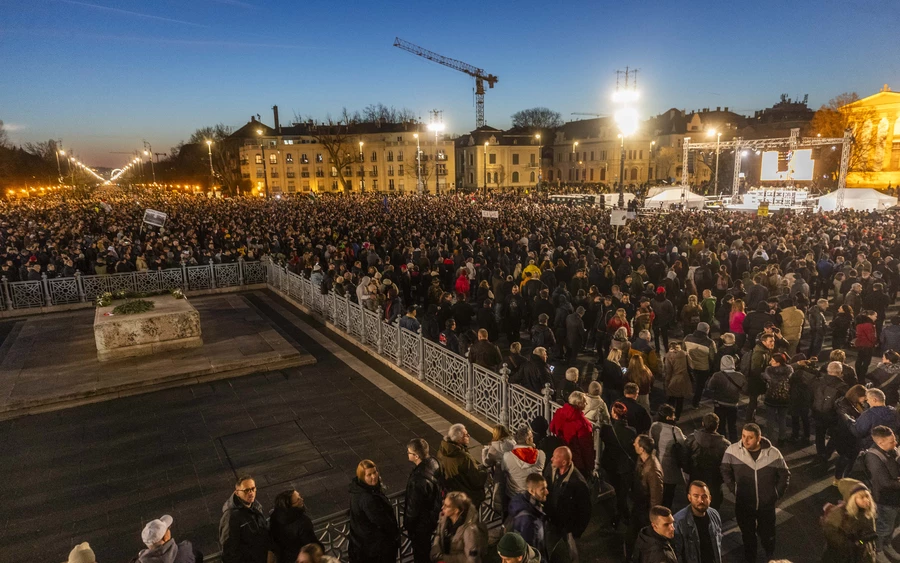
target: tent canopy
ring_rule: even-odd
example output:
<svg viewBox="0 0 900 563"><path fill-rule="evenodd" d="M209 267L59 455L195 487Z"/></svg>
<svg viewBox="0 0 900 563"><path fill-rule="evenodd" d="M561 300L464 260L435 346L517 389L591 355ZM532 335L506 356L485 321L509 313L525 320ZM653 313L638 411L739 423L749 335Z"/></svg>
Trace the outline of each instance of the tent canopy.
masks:
<svg viewBox="0 0 900 563"><path fill-rule="evenodd" d="M702 196L693 192L688 189L683 190L681 187L670 187L661 189L654 195L646 199L645 204L646 208L654 208L667 207L672 204L680 204L683 200L687 208L702 208L705 204L706 199Z"/></svg>
<svg viewBox="0 0 900 563"><path fill-rule="evenodd" d="M844 197L843 206L847 209L875 211L887 209L897 204L897 198L885 195L872 188L850 188L844 190ZM837 190L818 198L818 206L824 211L834 211L837 207Z"/></svg>

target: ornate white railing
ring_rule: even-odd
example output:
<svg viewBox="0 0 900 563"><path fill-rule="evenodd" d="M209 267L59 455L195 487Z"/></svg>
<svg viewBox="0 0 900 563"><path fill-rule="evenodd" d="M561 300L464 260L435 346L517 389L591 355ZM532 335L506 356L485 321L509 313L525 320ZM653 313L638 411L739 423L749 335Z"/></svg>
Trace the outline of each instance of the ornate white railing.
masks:
<svg viewBox="0 0 900 563"><path fill-rule="evenodd" d="M151 293L179 288L187 291L208 290L227 287L240 287L245 285L266 283L267 277L267 265L261 262L246 262L241 259L236 263L195 266L182 265L171 269L100 275L83 275L77 272L73 277L49 278L43 273L40 280L11 282L5 277L0 278L2 293L0 300L0 310L25 309L91 302L103 293L122 291L138 293Z"/></svg>

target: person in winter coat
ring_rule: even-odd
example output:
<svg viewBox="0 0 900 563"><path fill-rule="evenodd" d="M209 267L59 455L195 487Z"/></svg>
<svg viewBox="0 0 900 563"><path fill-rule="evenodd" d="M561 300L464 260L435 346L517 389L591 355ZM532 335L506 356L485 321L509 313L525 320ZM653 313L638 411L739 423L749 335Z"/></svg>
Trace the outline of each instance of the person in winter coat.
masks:
<svg viewBox="0 0 900 563"><path fill-rule="evenodd" d="M743 322L743 329L745 334L744 349L749 350L753 349L756 344L758 336L764 332L765 328L768 323L775 323L776 319L770 312L769 304L765 301L758 303L756 308L746 316Z"/></svg>
<svg viewBox="0 0 900 563"><path fill-rule="evenodd" d="M626 316L626 312L624 308L620 308L616 310L615 316L607 323L607 331L611 334L615 336L616 331L621 328L625 329L627 335L627 339L631 340L632 332L632 328Z"/></svg>
<svg viewBox="0 0 900 563"><path fill-rule="evenodd" d="M805 315L802 310L797 308L796 303L793 299L786 299L780 314L782 319L781 329L783 337L787 340L789 345L787 353L789 357L795 355L801 338L803 327L805 323Z"/></svg>
<svg viewBox="0 0 900 563"><path fill-rule="evenodd" d="M506 489L506 478L502 464L504 455L515 447L516 442L506 427L502 424L494 426L492 430L492 440L488 446L482 448L481 459L482 465L492 476L494 485L491 503L493 509L499 513L503 513L510 494Z"/></svg>
<svg viewBox="0 0 900 563"><path fill-rule="evenodd" d="M855 421L846 420L850 425L850 429L860 442L861 450L872 446L873 440L871 434L872 429L878 426L884 426L896 432L900 430L900 418L895 408L890 406L886 406L884 393L878 389L867 389L866 394L866 401L869 406Z"/></svg>
<svg viewBox="0 0 900 563"><path fill-rule="evenodd" d="M791 417L792 431L791 439L796 443L804 447L810 443L811 430L810 415L813 399L812 386L820 376L817 368L816 359L807 359L804 354L797 354L790 358L790 365L793 369L793 373L789 381L790 392L790 403L788 413ZM803 433L801 437L800 430L801 422Z"/></svg>
<svg viewBox="0 0 900 563"><path fill-rule="evenodd" d="M270 541L268 529L268 522L262 511L262 506L256 499L257 488L254 479L247 475L239 475L236 480L234 493L223 505L219 529L219 542L222 548L222 563L266 563L269 551Z"/></svg>
<svg viewBox="0 0 900 563"><path fill-rule="evenodd" d="M827 327L827 322L825 314L828 308L828 303L827 299L819 299L816 304L810 307L807 314L807 317L810 329L810 344L807 353L807 357L817 357L821 352Z"/></svg>
<svg viewBox="0 0 900 563"><path fill-rule="evenodd" d="M177 542L172 538L171 527L173 520L170 515L164 515L160 518L152 520L146 524L142 531L141 537L147 549L141 551L136 559L136 563L195 563L196 557L192 544L188 541ZM87 561L87 559L78 559L78 561ZM89 561L96 561L92 556ZM69 562L73 560L70 554Z"/></svg>
<svg viewBox="0 0 900 563"><path fill-rule="evenodd" d="M459 339L456 333L456 323L454 319L450 318L445 323L445 329L439 334L438 343L452 352L456 354L460 354L460 346Z"/></svg>
<svg viewBox="0 0 900 563"><path fill-rule="evenodd" d="M601 427L600 436L603 446L603 454L601 458L601 466L606 477L616 491L617 511L611 525L614 530L618 522L627 520L630 513L628 503L629 492L631 488L635 463L635 454L631 445L637 436L635 429L627 424L627 408L622 402L614 402L610 410L611 424Z"/></svg>
<svg viewBox="0 0 900 563"><path fill-rule="evenodd" d="M900 351L900 315L899 315L892 318L889 325L884 327L879 338L880 345L883 351L889 350Z"/></svg>
<svg viewBox="0 0 900 563"><path fill-rule="evenodd" d="M478 330L477 335L477 341L469 347L468 358L470 362L493 371L498 370L502 361L502 356L498 347L489 340L489 331L483 328Z"/></svg>
<svg viewBox="0 0 900 563"><path fill-rule="evenodd" d="M540 563L544 558L538 550L528 544L521 535L515 532L506 532L500 539L497 545L497 550L501 560L507 563Z"/></svg>
<svg viewBox="0 0 900 563"><path fill-rule="evenodd" d="M649 304L655 316L653 323L654 345L659 354L668 349L669 343L669 330L675 319L675 309L673 304L666 296L666 290L662 286L656 289L656 294ZM662 340L662 348L660 345L660 340Z"/></svg>
<svg viewBox="0 0 900 563"><path fill-rule="evenodd" d="M591 424L598 425L610 424L610 416L606 402L602 399L603 387L599 381L592 381L588 387L588 392L585 397L587 402L585 409L585 416Z"/></svg>
<svg viewBox="0 0 900 563"><path fill-rule="evenodd" d="M566 363L573 364L584 347L586 335L584 325L582 318L585 313L584 307L578 306L573 313L569 314L565 319L565 327Z"/></svg>
<svg viewBox="0 0 900 563"><path fill-rule="evenodd" d="M675 491L678 484L684 484L684 478L679 461L675 454L675 447L683 448L686 440L682 430L676 426L675 411L671 405L665 404L660 406L657 414L658 420L651 426L649 435L655 442L658 453L658 457L663 473L663 490L662 505L670 508L675 495Z"/></svg>
<svg viewBox="0 0 900 563"><path fill-rule="evenodd" d="M537 347L532 352L531 359L524 365L520 369L514 378L511 378L510 383L517 384L531 391L540 395L547 384L552 385L552 378L549 367L547 363L548 354L546 349L542 347Z"/></svg>
<svg viewBox="0 0 900 563"><path fill-rule="evenodd" d="M591 518L592 508L590 497L590 490L583 475L572 463L572 453L568 447L562 446L555 449L551 458L551 467L546 473L549 491L545 508L549 521L547 544L548 556L551 561L562 560L578 560L576 541L584 532Z"/></svg>
<svg viewBox="0 0 900 563"><path fill-rule="evenodd" d="M717 349L715 343L709 336L709 325L703 321L696 325L696 330L684 338L684 346L687 356L688 366L693 377L694 391L692 404L695 409L699 407L701 397L707 381L716 367L714 363L717 356Z"/></svg>
<svg viewBox="0 0 900 563"><path fill-rule="evenodd" d="M289 490L280 493L275 497L274 508L270 516L270 525L269 530L277 561L295 561L302 547L310 543L320 543L315 533L312 521L306 513L303 498L297 490Z"/></svg>
<svg viewBox="0 0 900 563"><path fill-rule="evenodd" d="M664 359L665 387L667 402L674 407L676 420L680 418L683 408L684 400L692 398L694 393L693 384L688 368L687 355L683 350L680 342L670 342L669 350Z"/></svg>
<svg viewBox="0 0 900 563"><path fill-rule="evenodd" d="M587 403L584 393L576 391L569 396L567 403L555 413L550 423L549 431L560 438L571 451L572 455L572 462L583 475L591 475L594 469L595 453L593 442L593 428L590 422L584 417L584 410Z"/></svg>
<svg viewBox="0 0 900 563"><path fill-rule="evenodd" d="M737 409L743 391L747 384L747 379L743 374L735 370L735 358L729 355L721 357L720 370L713 374L707 383L707 388L714 403L714 411L724 426L726 434L730 440L736 440L738 436L736 427Z"/></svg>
<svg viewBox="0 0 900 563"><path fill-rule="evenodd" d="M822 563L874 563L876 559L876 541L877 537L875 523L876 505L871 493L866 485L859 481L845 478L838 481L837 487L843 499L838 505L826 504L824 508L821 523L826 543L826 548L822 558Z"/></svg>
<svg viewBox="0 0 900 563"><path fill-rule="evenodd" d="M649 517L650 525L642 528L635 542L631 561L635 563L680 563L671 542L675 536L675 521L671 511L667 507L655 506L650 509Z"/></svg>
<svg viewBox="0 0 900 563"><path fill-rule="evenodd" d="M789 365L787 356L782 353L776 353L770 358L769 365L763 373L763 378L767 384L765 399L765 404L771 408L771 414L768 418L770 432L772 432L779 447L783 447L786 443L786 417L790 402L790 381L793 375L793 368Z"/></svg>
<svg viewBox="0 0 900 563"><path fill-rule="evenodd" d="M717 432L720 421L718 416L713 413L707 413L702 418L701 427L686 438L684 447L689 457L689 466L688 470L690 481L700 481L706 483L710 489L712 507L718 509L723 500L722 487L721 465L724 454L730 443L726 438Z"/></svg>
<svg viewBox="0 0 900 563"><path fill-rule="evenodd" d="M463 424L452 424L449 429L447 436L442 440L437 457L441 470L444 485L447 491L460 491L466 494L475 506L480 506L484 500L485 494L484 488L487 474L478 465L468 450L470 436Z"/></svg>
<svg viewBox="0 0 900 563"><path fill-rule="evenodd" d="M873 371L868 374L868 379L872 382L873 386L883 391L885 395L885 402L887 405L896 406L900 397L900 353L891 349L887 349L883 354L882 360Z"/></svg>
<svg viewBox="0 0 900 563"><path fill-rule="evenodd" d="M387 563L394 562L398 556L400 544L400 530L392 507L384 492L379 473L375 463L366 459L359 463L354 477L349 487L350 501L349 563Z"/></svg>
<svg viewBox="0 0 900 563"><path fill-rule="evenodd" d="M440 482L440 466L436 459L429 455L429 445L424 439L416 438L407 443L408 458L415 465L408 478L404 500L404 526L410 539L413 552L414 563L430 563L431 538L437 524L441 503L442 488Z"/></svg>
<svg viewBox="0 0 900 563"><path fill-rule="evenodd" d="M842 304L839 308L832 320L830 326L832 337L832 348L836 350L846 348L850 339L850 332L853 327L854 313L853 309L848 304Z"/></svg>
<svg viewBox="0 0 900 563"><path fill-rule="evenodd" d="M673 545L679 563L705 563L710 561L714 563L722 561L722 522L720 514L711 504L711 492L706 483L699 481L692 481L688 487L688 495L689 505L675 514L675 533Z"/></svg>
<svg viewBox="0 0 900 563"><path fill-rule="evenodd" d="M527 476L525 490L515 495L509 503L508 516L508 521L512 523L506 528L520 535L523 540L530 546L536 549L544 560L548 558L546 542L546 528L548 524L548 519L542 505L546 502L549 492L546 479L539 473L532 473Z"/></svg>
<svg viewBox="0 0 900 563"><path fill-rule="evenodd" d="M638 401L649 413L650 409L649 397L653 384L653 374L650 369L646 366L642 355L638 354L633 354L630 359L629 363L625 376L627 381L636 384L639 390Z"/></svg>
<svg viewBox="0 0 900 563"><path fill-rule="evenodd" d="M635 438L633 445L634 450L637 456L632 487L633 510L625 538L626 560L630 558L632 545L633 547L642 528L650 524L649 515L651 507L662 506L663 491L664 487L662 467L655 453L656 445L653 439L645 433Z"/></svg>
<svg viewBox="0 0 900 563"><path fill-rule="evenodd" d="M856 337L854 343L857 353L857 359L855 365L855 370L860 383L865 383L871 360L874 354L875 348L878 344L875 325L877 314L873 311L866 310L856 318Z"/></svg>
<svg viewBox="0 0 900 563"><path fill-rule="evenodd" d="M541 474L546 466L546 453L536 448L532 429L526 424L516 430L514 447L509 451L503 454L500 467L504 476L506 497L506 501L526 490L528 476L536 473Z"/></svg>
<svg viewBox="0 0 900 563"><path fill-rule="evenodd" d="M538 323L531 328L530 335L530 340L531 344L535 349L541 347L549 350L555 347L557 343L556 338L552 330L548 325L549 317L546 313L541 313L538 317Z"/></svg>
<svg viewBox="0 0 900 563"><path fill-rule="evenodd" d="M621 350L615 349L611 349L604 359L600 368L600 372L599 379L603 386L604 400L610 405L623 397L625 382L624 374L621 363L622 354Z"/></svg>
<svg viewBox="0 0 900 563"><path fill-rule="evenodd" d="M755 418L755 412L758 405L758 396L766 393L767 387L766 381L763 377L763 373L768 366L771 358L774 353L775 341L775 337L773 334L765 333L759 338L759 344L756 344L751 353L749 372L745 374L748 381L746 391L749 398L746 420L751 423Z"/></svg>
<svg viewBox="0 0 900 563"><path fill-rule="evenodd" d="M696 329L698 323L701 322L701 316L702 310L700 306L696 295L689 295L687 302L682 309L680 317L683 333L685 336L693 333Z"/></svg>
<svg viewBox="0 0 900 563"><path fill-rule="evenodd" d="M762 436L759 426L749 422L743 427L741 440L730 445L726 450L721 467L723 482L735 496L735 516L742 535L745 560L749 562L756 561L758 542L762 544L768 560L773 559L776 541L776 527L775 506L778 500L783 498L790 481L790 472L780 451L772 445L770 441Z"/></svg>
<svg viewBox="0 0 900 563"><path fill-rule="evenodd" d="M432 546L431 557L432 561L447 563L481 563L487 547L487 530L485 526L480 520L478 506L471 501L465 493L455 491L447 493L444 499L440 517Z"/></svg>
<svg viewBox="0 0 900 563"><path fill-rule="evenodd" d="M866 473L870 478L872 495L878 507L876 519L876 549L882 557L886 554L895 560L900 559L900 555L890 544L898 524L897 520L900 513L900 466L898 462L897 441L895 432L884 426L876 426L872 431L873 446L866 450L864 458Z"/></svg>
<svg viewBox="0 0 900 563"><path fill-rule="evenodd" d="M835 462L834 479L838 480L848 476L854 462L859 454L860 448L859 442L850 427L866 409L866 388L858 384L850 388L835 404L835 410L838 417L830 428L831 443L839 457Z"/></svg>

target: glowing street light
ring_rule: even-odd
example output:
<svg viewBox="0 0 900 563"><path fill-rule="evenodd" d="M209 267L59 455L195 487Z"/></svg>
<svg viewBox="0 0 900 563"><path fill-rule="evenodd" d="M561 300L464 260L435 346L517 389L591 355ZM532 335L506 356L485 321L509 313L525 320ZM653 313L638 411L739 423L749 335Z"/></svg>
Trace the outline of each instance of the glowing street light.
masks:
<svg viewBox="0 0 900 563"><path fill-rule="evenodd" d="M260 139L261 159L263 164L264 178L264 182L265 190L264 194L267 199L269 198L269 194L267 174L266 158L265 157L264 145L262 141L263 129L257 129L257 133Z"/></svg>
<svg viewBox="0 0 900 563"><path fill-rule="evenodd" d="M210 188L212 189L215 181L215 177L213 167L211 150L211 146L213 141L208 139L205 141L208 147L208 151L210 171L211 181Z"/></svg>
<svg viewBox="0 0 900 563"><path fill-rule="evenodd" d="M719 149L720 141L722 133L717 131L716 129L710 129L708 132L709 137L710 136L716 135L716 163L715 172L714 189L713 196L717 195L718 189L718 182L719 160Z"/></svg>
<svg viewBox="0 0 900 563"><path fill-rule="evenodd" d="M614 113L614 119L620 131L621 146L620 155L619 192L619 200L618 204L621 209L624 205L625 156L626 158L625 143L625 138L636 133L639 127L639 116L636 108L629 105L639 99L639 92L634 88L628 88L626 79L626 87L623 89L617 89L613 95L613 100L622 106Z"/></svg>
<svg viewBox="0 0 900 563"><path fill-rule="evenodd" d="M542 149L541 134L537 133L535 137L539 144L539 149L537 157L538 173L537 177L538 183L537 185L539 186L542 179Z"/></svg>
<svg viewBox="0 0 900 563"><path fill-rule="evenodd" d="M421 179L421 170L420 161L421 153L419 135L418 133L414 133L414 138L416 139L417 149L416 162L417 190L417 195L422 195L423 191L423 187Z"/></svg>
<svg viewBox="0 0 900 563"><path fill-rule="evenodd" d="M435 161L434 168L436 187L436 193L439 193L438 160L439 155L438 144L438 135L445 130L445 123L438 121L428 124L428 129L434 132L435 140Z"/></svg>

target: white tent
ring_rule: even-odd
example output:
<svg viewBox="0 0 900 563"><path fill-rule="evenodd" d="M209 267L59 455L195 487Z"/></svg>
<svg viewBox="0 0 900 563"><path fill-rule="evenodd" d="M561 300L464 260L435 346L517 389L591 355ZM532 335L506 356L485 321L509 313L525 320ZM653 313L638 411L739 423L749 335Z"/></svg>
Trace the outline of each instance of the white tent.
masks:
<svg viewBox="0 0 900 563"><path fill-rule="evenodd" d="M850 188L844 190L843 208L847 209L862 210L885 210L897 204L897 198L885 195L875 189L867 188ZM818 198L818 205L822 211L834 211L837 207L837 196L838 192L835 191Z"/></svg>
<svg viewBox="0 0 900 563"><path fill-rule="evenodd" d="M644 207L648 209L668 209L672 203L678 205L684 202L687 208L701 209L704 207L706 199L704 197L693 192L688 189L683 190L681 187L672 187L660 190L654 195L646 199Z"/></svg>

